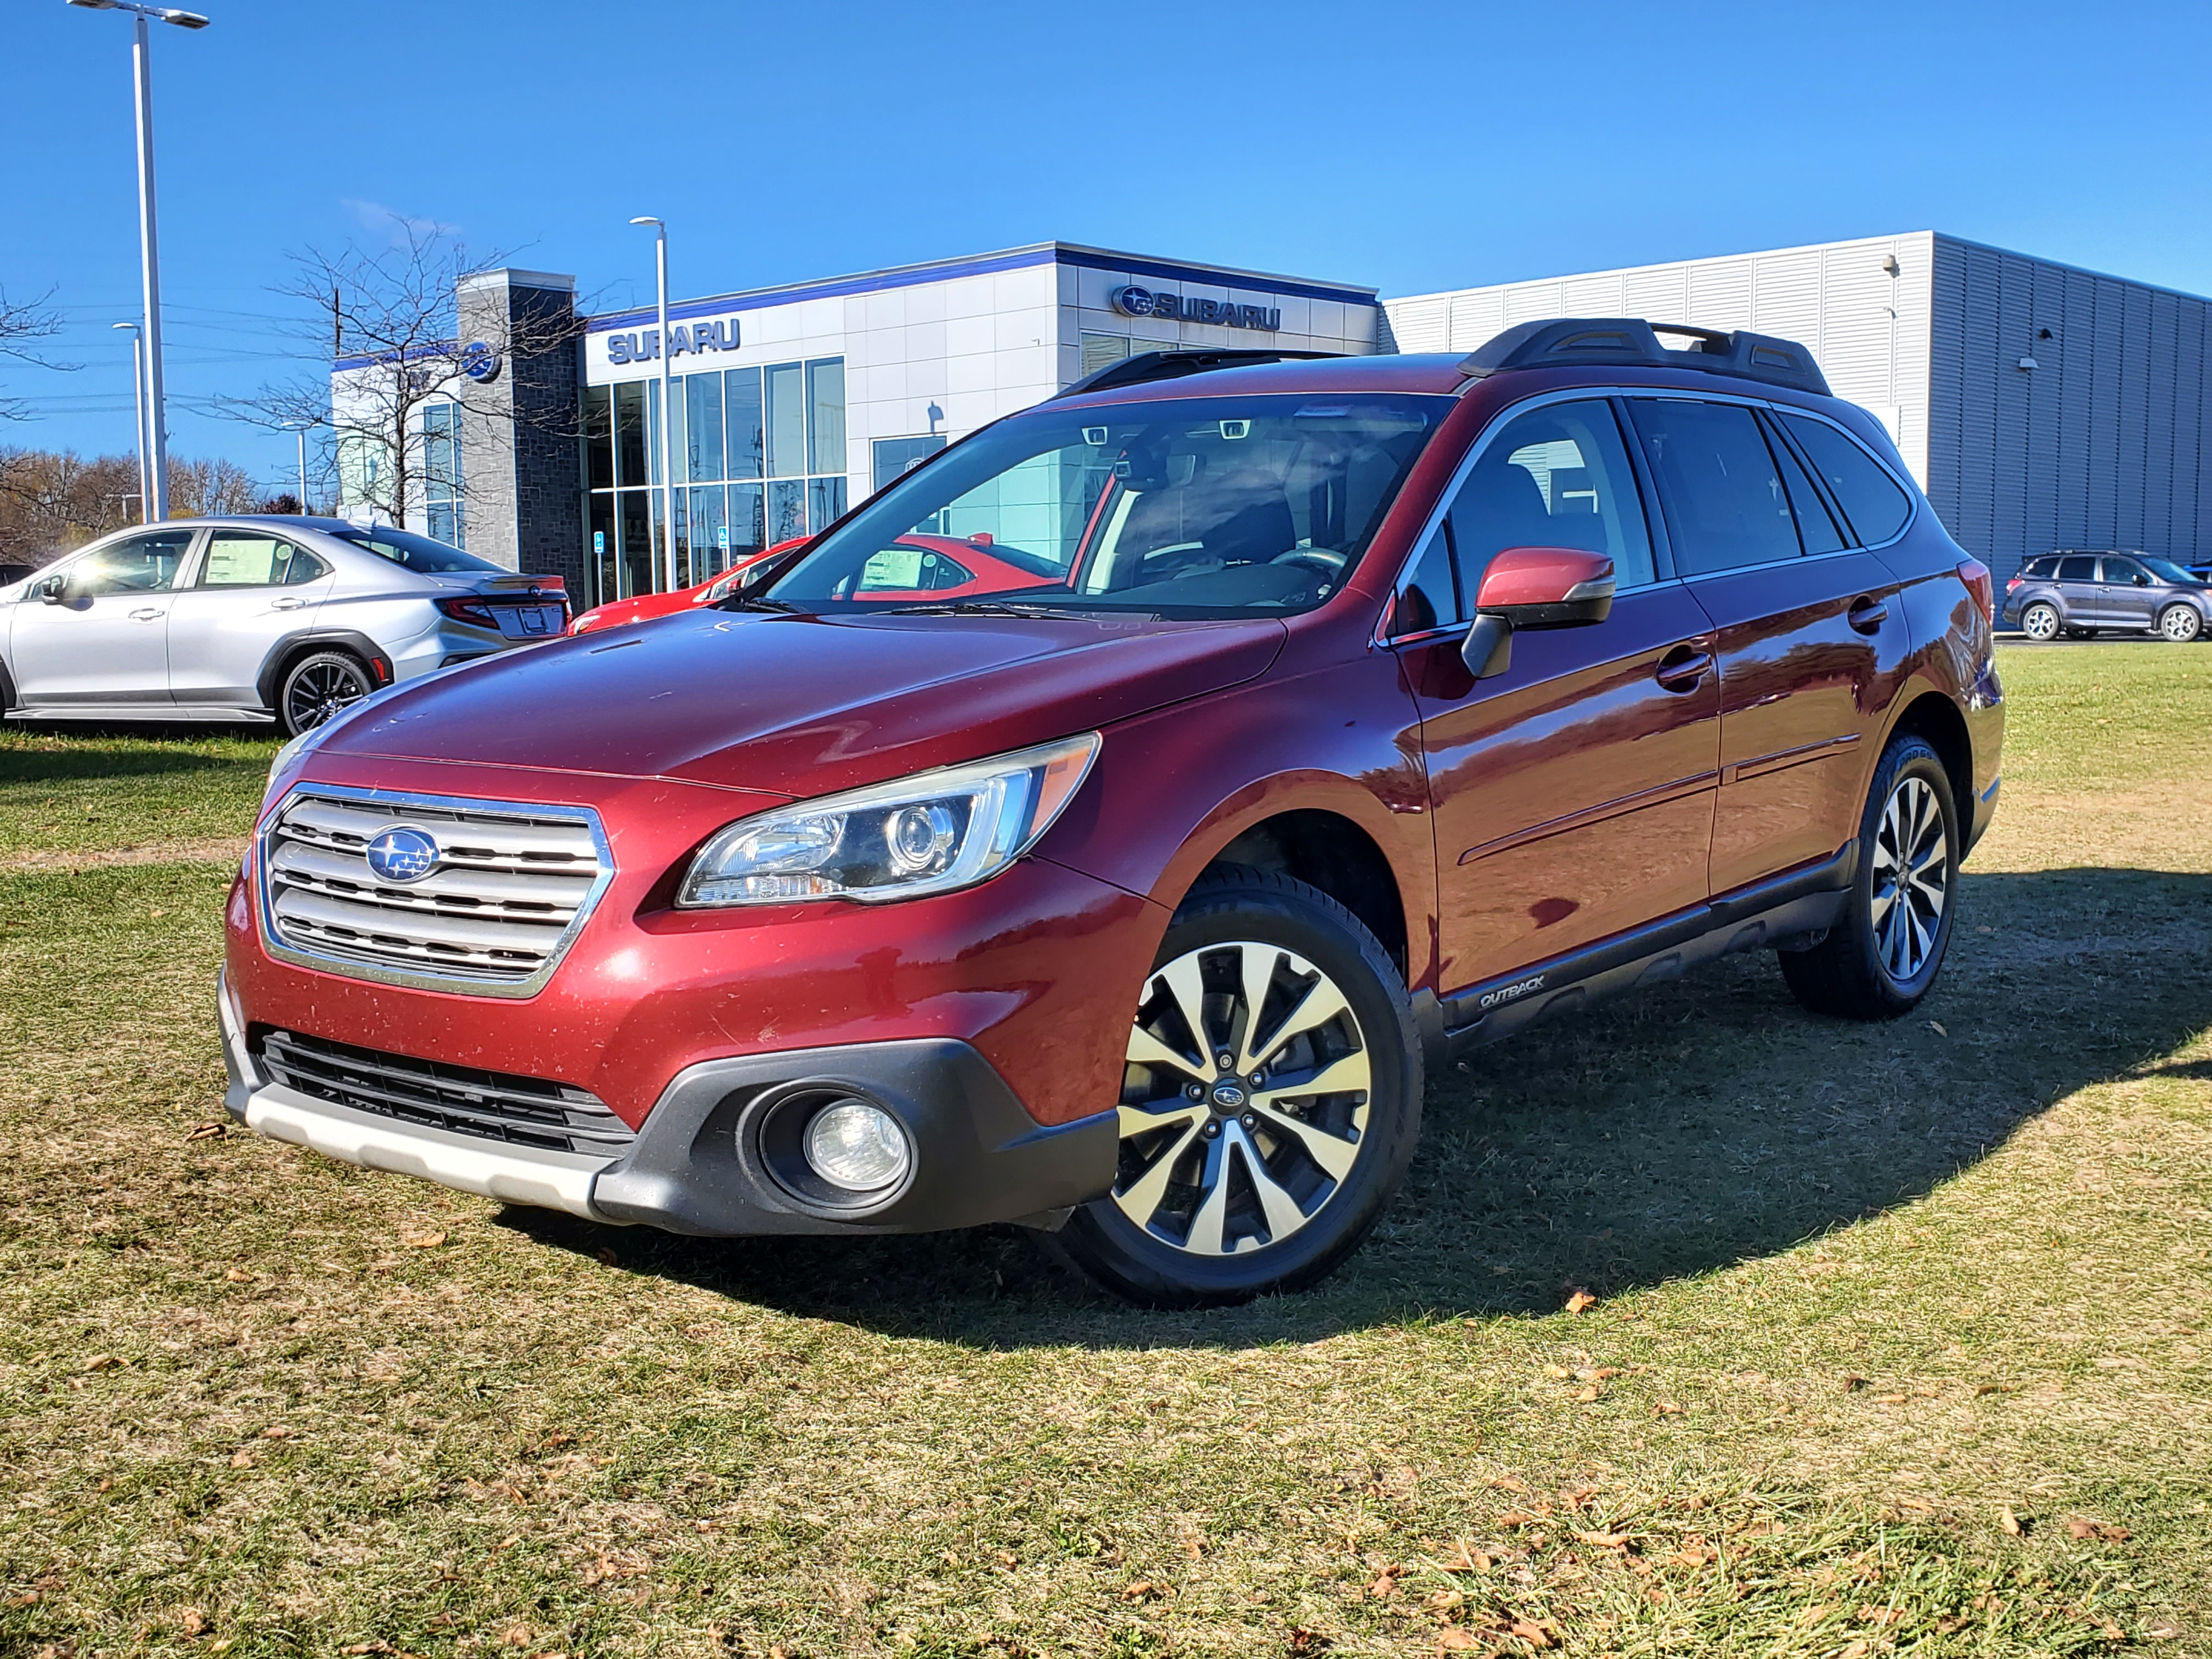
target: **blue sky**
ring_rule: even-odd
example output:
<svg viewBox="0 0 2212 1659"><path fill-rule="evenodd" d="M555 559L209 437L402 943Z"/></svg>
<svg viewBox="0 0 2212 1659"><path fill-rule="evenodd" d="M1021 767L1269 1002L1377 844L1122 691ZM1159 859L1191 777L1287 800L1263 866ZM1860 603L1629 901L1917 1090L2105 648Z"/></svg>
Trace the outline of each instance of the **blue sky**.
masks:
<svg viewBox="0 0 2212 1659"><path fill-rule="evenodd" d="M304 368L277 286L291 250L386 238L395 215L453 226L472 247L568 273L604 307L650 298L651 244L631 215L666 216L679 295L799 280L1052 238L1379 285L1386 295L1863 234L1929 228L2200 293L2212 292L2212 191L2202 74L2212 50L2212 9L2200 5L1611 4L878 5L586 4L578 0L200 0L215 26L154 32L172 447L183 455L227 454L274 483L289 473L291 442L203 411ZM52 290L70 325L51 355L82 368L49 374L0 359L0 393L29 400L41 419L0 425L0 442L118 453L131 446L128 337L106 327L137 309L129 22L50 0L0 0L0 286L18 301Z"/></svg>

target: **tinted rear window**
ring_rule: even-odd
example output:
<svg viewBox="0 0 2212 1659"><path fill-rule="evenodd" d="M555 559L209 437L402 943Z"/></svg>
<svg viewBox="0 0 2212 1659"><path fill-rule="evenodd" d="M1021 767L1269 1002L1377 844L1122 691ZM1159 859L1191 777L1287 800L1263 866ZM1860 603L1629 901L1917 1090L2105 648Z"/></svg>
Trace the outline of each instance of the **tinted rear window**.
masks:
<svg viewBox="0 0 2212 1659"><path fill-rule="evenodd" d="M504 568L474 556L448 544L418 534L389 526L331 532L337 538L356 544L418 574L439 574L503 571Z"/></svg>
<svg viewBox="0 0 2212 1659"><path fill-rule="evenodd" d="M1677 572L1686 577L1795 557L1802 550L1781 474L1750 409L1738 405L1640 398L1631 401L1634 421L1657 479L1674 538Z"/></svg>
<svg viewBox="0 0 2212 1659"><path fill-rule="evenodd" d="M2024 578L2040 580L2048 580L2052 576L2057 562L2055 558L2045 556L2029 561L2022 568L2021 574Z"/></svg>
<svg viewBox="0 0 2212 1659"><path fill-rule="evenodd" d="M1806 452L1848 519L1862 545L1875 545L1889 540L1902 530L1912 510L1910 498L1887 471L1854 441L1826 422L1786 413L1781 417Z"/></svg>
<svg viewBox="0 0 2212 1659"><path fill-rule="evenodd" d="M2096 567L2097 562L2094 557L2087 556L2074 556L2060 560L2057 580L2063 582L2095 583L2097 580Z"/></svg>

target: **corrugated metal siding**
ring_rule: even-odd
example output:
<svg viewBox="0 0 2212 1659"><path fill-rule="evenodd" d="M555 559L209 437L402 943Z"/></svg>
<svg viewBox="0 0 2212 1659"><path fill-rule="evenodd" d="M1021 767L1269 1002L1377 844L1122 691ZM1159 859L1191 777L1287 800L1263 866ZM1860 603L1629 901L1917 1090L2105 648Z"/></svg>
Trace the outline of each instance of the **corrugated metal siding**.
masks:
<svg viewBox="0 0 2212 1659"><path fill-rule="evenodd" d="M2058 546L2135 547L2191 562L2212 555L2212 486L2202 452L2212 402L2204 372L2212 301L1938 237L1936 313L1930 343L1930 500L1960 544L2005 578L2025 559Z"/></svg>

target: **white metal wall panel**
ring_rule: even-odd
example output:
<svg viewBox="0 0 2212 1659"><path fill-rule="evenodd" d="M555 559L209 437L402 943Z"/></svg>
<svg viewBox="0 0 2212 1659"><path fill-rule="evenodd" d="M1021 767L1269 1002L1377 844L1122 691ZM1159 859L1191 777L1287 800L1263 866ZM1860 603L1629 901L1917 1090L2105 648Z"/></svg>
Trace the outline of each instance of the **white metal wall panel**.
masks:
<svg viewBox="0 0 2212 1659"><path fill-rule="evenodd" d="M1450 310L1450 350L1472 351L1505 328L1504 289L1492 289L1448 296Z"/></svg>
<svg viewBox="0 0 2212 1659"><path fill-rule="evenodd" d="M1447 295L1425 296L1391 311L1388 319L1396 351L1403 353L1444 352L1451 349L1450 300Z"/></svg>
<svg viewBox="0 0 2212 1659"><path fill-rule="evenodd" d="M1555 280L1514 285L1507 289L1504 297L1504 323L1508 326L1524 321L1559 317L1566 314L1562 307L1559 282Z"/></svg>
<svg viewBox="0 0 2212 1659"><path fill-rule="evenodd" d="M1563 279L1560 284L1560 315L1567 316L1617 317L1630 314L1624 310L1622 273L1612 272Z"/></svg>
<svg viewBox="0 0 2212 1659"><path fill-rule="evenodd" d="M1821 332L1824 250L1815 249L1753 256L1750 261L1752 288L1751 327L1757 331L1805 343L1817 353Z"/></svg>
<svg viewBox="0 0 2212 1659"><path fill-rule="evenodd" d="M1729 331L1752 326L1752 260L1748 256L1729 259L1698 262L1688 270L1691 316L1685 319L1698 325Z"/></svg>
<svg viewBox="0 0 2212 1659"><path fill-rule="evenodd" d="M1621 314L1660 322L1692 322L1687 266L1678 265L1623 271Z"/></svg>

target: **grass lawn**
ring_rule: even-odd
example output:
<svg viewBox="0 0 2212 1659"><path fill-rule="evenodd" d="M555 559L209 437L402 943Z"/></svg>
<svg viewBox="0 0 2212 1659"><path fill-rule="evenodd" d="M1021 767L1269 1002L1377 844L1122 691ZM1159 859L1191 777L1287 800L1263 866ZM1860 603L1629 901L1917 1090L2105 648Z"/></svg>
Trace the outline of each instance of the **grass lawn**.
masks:
<svg viewBox="0 0 2212 1659"><path fill-rule="evenodd" d="M1766 957L1747 957L1477 1058L1435 1089L1412 1179L1366 1249L1320 1291L1206 1316L1133 1312L1084 1290L1015 1231L872 1241L690 1242L501 1206L222 1129L211 1003L226 848L247 828L270 744L228 739L0 738L0 1656L106 1653L533 1655L1710 1653L1806 1656L2212 1653L2212 649L2104 644L2004 652L2012 721L2003 811L1968 868L1947 978L1916 1018L1866 1028L1802 1015Z"/></svg>

